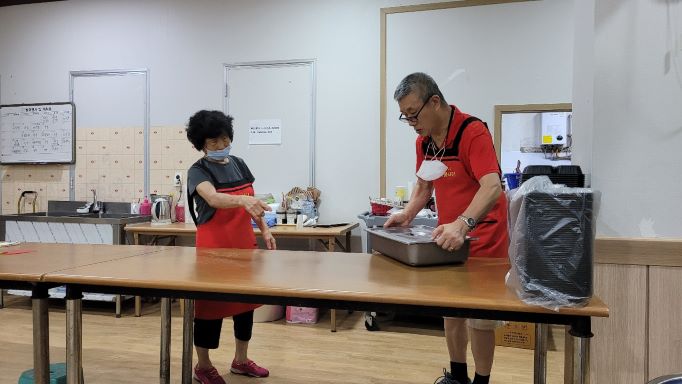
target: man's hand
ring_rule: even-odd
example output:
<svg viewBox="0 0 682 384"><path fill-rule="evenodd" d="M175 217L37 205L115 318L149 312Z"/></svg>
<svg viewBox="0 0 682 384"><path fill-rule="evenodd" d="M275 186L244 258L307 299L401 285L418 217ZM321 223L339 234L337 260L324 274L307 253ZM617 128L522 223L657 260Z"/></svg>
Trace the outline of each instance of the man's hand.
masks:
<svg viewBox="0 0 682 384"><path fill-rule="evenodd" d="M455 222L438 226L434 231L431 237L436 241L437 245L446 250L451 251L458 250L463 245L468 229L465 223L459 220L455 221Z"/></svg>
<svg viewBox="0 0 682 384"><path fill-rule="evenodd" d="M254 218L259 218L264 216L265 211L271 211L271 208L267 204L260 200L256 198L249 196L245 195L241 197L241 204L246 210L248 214Z"/></svg>
<svg viewBox="0 0 682 384"><path fill-rule="evenodd" d="M276 250L276 242L274 237L269 230L267 230L261 232L262 237L268 250Z"/></svg>
<svg viewBox="0 0 682 384"><path fill-rule="evenodd" d="M406 227L410 225L411 220L406 213L402 212L397 212L399 213L392 214L387 221L383 225L384 228L398 226Z"/></svg>

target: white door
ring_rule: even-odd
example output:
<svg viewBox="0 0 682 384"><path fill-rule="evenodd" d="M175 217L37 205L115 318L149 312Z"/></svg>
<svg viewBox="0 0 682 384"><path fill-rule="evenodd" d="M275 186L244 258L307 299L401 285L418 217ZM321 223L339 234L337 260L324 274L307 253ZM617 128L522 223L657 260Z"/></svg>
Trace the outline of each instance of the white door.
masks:
<svg viewBox="0 0 682 384"><path fill-rule="evenodd" d="M226 112L234 117L234 137L231 154L243 158L256 179L254 187L257 194L271 193L276 196L281 196L295 186L306 187L314 184L314 61L291 63L226 65ZM256 121L268 120L281 126L281 140L271 137L265 139L270 144L250 144L250 128ZM262 140L257 133L251 137L251 142Z"/></svg>
<svg viewBox="0 0 682 384"><path fill-rule="evenodd" d="M99 201L110 201L129 202L134 199L143 197L145 188L145 144L147 113L147 73L142 71L96 72L74 74L72 99L76 107L76 163L74 169L74 200L91 201L93 197L91 190L96 189Z"/></svg>

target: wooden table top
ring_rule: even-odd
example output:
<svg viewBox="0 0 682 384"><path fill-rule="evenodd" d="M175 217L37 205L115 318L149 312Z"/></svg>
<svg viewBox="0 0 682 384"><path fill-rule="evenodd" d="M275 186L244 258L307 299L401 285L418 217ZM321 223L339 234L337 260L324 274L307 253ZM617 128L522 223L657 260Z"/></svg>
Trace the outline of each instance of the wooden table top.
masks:
<svg viewBox="0 0 682 384"><path fill-rule="evenodd" d="M47 282L184 291L225 293L260 296L348 301L533 313L557 313L545 309L524 304L504 285L504 278L509 266L506 260L471 259L461 266L421 267L409 267L379 254L219 249L197 249L190 247L168 247L163 251L49 273L43 279ZM563 308L558 314L603 317L608 316L608 307L596 296L590 304L582 308Z"/></svg>
<svg viewBox="0 0 682 384"><path fill-rule="evenodd" d="M5 280L29 282L39 282L46 273L97 263L149 253L162 251L165 247L154 248L143 246L89 245L91 244L57 244L35 243L22 243L14 246L0 248L0 280ZM1 254L1 252L8 252L8 254Z"/></svg>
<svg viewBox="0 0 682 384"><path fill-rule="evenodd" d="M298 229L294 226L275 226L270 228L271 233L275 236L291 237L340 236L359 226L358 222L336 227L325 228L319 227L306 227ZM125 225L124 230L128 232L153 235L194 235L196 232L196 226L192 223L174 223L163 225L153 225L149 222ZM254 227L254 232L260 236L260 230Z"/></svg>

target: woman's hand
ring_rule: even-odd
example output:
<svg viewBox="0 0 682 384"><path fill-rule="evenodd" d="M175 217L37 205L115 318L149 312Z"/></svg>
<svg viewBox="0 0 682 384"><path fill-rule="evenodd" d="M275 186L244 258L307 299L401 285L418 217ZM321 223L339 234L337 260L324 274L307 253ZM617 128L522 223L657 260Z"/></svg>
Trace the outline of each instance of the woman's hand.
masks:
<svg viewBox="0 0 682 384"><path fill-rule="evenodd" d="M276 242L274 237L269 230L264 230L266 231L261 231L262 235L262 237L268 250L276 250Z"/></svg>
<svg viewBox="0 0 682 384"><path fill-rule="evenodd" d="M251 196L246 196L241 196L241 204L246 210L248 214L254 218L259 218L265 215L265 211L271 211L271 208L267 204L260 200Z"/></svg>

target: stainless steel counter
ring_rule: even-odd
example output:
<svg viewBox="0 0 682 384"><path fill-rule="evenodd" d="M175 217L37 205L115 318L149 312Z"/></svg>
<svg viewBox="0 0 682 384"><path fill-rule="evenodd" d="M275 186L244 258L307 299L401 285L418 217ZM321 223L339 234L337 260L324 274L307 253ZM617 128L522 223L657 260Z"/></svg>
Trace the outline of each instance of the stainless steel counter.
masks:
<svg viewBox="0 0 682 384"><path fill-rule="evenodd" d="M151 216L143 216L130 213L130 203L112 202L98 202L102 208L99 212L78 213L77 209L85 205L85 201L49 201L47 212L0 215L0 238L5 240L41 242L74 243L91 243L122 244L126 243L124 230L125 224L149 222ZM83 234L79 234L79 229L73 225L81 226ZM100 232L99 240L93 235ZM90 238L86 235L93 234Z"/></svg>
<svg viewBox="0 0 682 384"><path fill-rule="evenodd" d="M14 215L0 215L0 221L8 221L6 220L19 221L50 222L73 223L107 224L116 225L123 225L133 223L140 223L150 221L150 216L144 216L132 214L118 213L90 213L86 214L56 213L39 212L33 213Z"/></svg>

